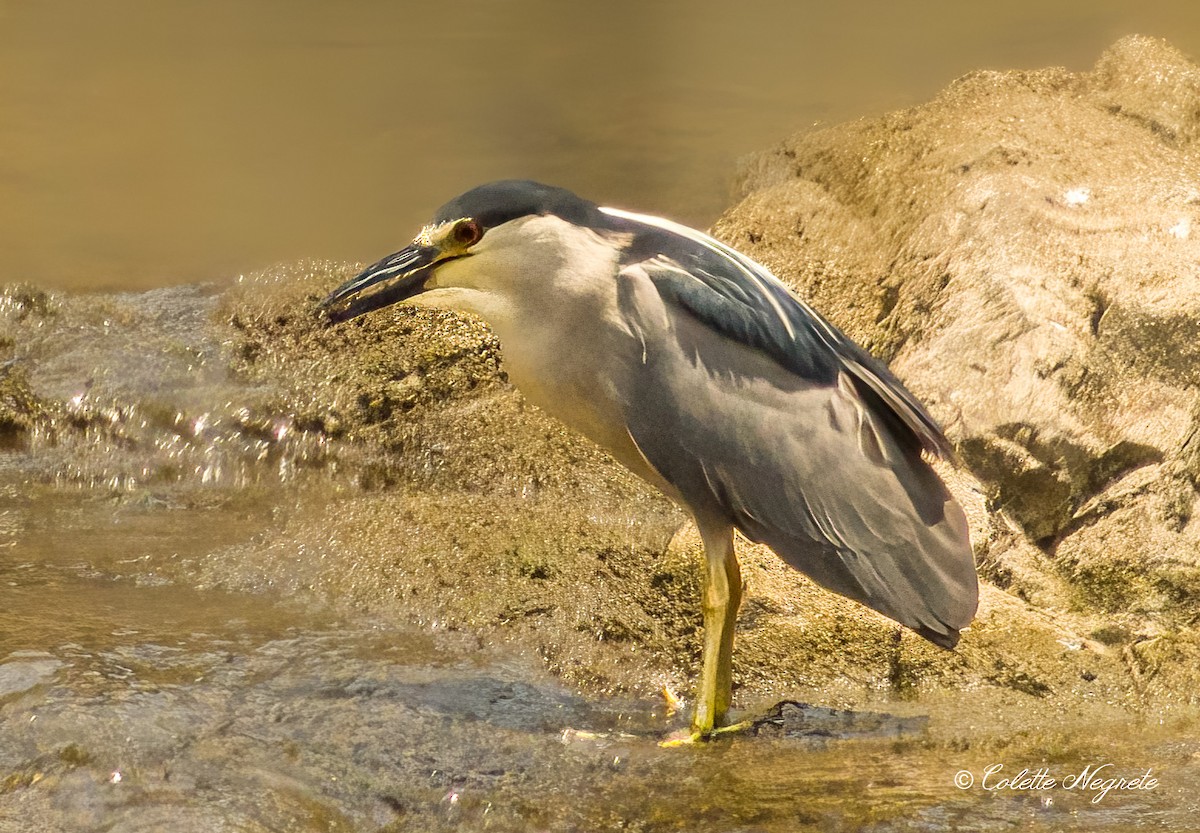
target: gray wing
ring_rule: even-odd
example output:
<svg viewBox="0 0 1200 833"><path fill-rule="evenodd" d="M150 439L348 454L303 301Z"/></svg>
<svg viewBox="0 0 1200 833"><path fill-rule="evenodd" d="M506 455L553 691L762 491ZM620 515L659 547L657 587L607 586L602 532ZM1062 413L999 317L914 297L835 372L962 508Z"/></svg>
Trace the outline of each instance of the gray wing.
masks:
<svg viewBox="0 0 1200 833"><path fill-rule="evenodd" d="M920 453L941 431L883 366L843 347L851 342L823 320L814 320L785 289L784 297L764 298L769 289L719 273L698 281L694 271L661 254L627 266L622 273L622 311L642 342L642 361L625 414L631 436L650 464L677 489L697 517L721 516L826 587L861 602L906 625L937 644L951 648L977 608L977 583L964 514ZM783 343L780 306L793 325L791 343Z"/></svg>
<svg viewBox="0 0 1200 833"><path fill-rule="evenodd" d="M877 406L881 417L896 424L901 441L911 439L939 457L953 458L952 448L936 422L888 368L794 294L761 264L706 234L663 219L603 208L605 212L628 224L633 233L632 244L626 248L622 266L642 266L665 299L671 301L730 338L763 351L785 367L807 379L832 384L841 373L848 373L860 394Z"/></svg>

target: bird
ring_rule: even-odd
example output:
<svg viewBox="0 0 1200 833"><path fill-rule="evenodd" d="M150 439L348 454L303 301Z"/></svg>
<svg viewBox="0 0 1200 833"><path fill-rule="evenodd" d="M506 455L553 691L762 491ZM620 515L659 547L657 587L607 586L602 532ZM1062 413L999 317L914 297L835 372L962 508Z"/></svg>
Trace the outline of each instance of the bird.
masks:
<svg viewBox="0 0 1200 833"><path fill-rule="evenodd" d="M965 514L930 463L930 458L954 459L954 449L933 417L888 368L790 290L764 266L711 236L665 218L599 205L562 188L527 180L502 180L474 187L443 205L410 243L334 289L319 305L332 325L399 302L470 313L486 321L498 339L507 376L529 401L608 451L617 461L668 496L692 517L703 545L703 652L691 723L681 742L703 741L726 729L732 697L734 632L743 590L734 532L765 546L816 583L891 618L940 647L952 649L977 612L978 584Z"/></svg>

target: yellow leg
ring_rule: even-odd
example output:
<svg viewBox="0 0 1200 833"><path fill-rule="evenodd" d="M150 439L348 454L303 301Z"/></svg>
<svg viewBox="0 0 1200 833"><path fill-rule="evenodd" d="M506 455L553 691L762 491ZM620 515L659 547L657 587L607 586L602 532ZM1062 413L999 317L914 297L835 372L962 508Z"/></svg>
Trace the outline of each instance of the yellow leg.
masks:
<svg viewBox="0 0 1200 833"><path fill-rule="evenodd" d="M732 529L724 528L717 533L703 534L706 566L703 592L704 636L703 665L697 693L692 725L693 736L706 737L724 723L732 695L732 654L737 614L742 596L742 586L739 566L735 555Z"/></svg>

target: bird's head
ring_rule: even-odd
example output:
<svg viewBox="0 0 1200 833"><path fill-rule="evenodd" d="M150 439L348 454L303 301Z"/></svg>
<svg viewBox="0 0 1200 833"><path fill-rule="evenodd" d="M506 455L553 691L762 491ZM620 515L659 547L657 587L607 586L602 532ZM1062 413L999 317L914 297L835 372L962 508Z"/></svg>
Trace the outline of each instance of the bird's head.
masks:
<svg viewBox="0 0 1200 833"><path fill-rule="evenodd" d="M426 304L471 309L478 306L479 296L488 291L488 277L507 272L503 267L514 259L514 242L521 243L526 218L553 215L576 227L599 227L607 220L598 207L567 190L526 180L504 180L476 187L445 204L407 247L382 259L333 291L321 304L332 322L344 321L386 306L419 296Z"/></svg>

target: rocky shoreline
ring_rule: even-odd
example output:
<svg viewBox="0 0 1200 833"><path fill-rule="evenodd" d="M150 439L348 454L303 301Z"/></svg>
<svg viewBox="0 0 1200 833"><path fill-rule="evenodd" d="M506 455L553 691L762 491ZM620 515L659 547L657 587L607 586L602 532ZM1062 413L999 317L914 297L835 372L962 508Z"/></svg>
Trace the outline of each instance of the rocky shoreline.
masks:
<svg viewBox="0 0 1200 833"><path fill-rule="evenodd" d="M877 698L1021 698L1049 710L1097 705L1131 714L1195 706L1200 655L1200 519L1196 518L1200 423L1200 69L1163 42L1132 36L1107 50L1092 71L980 72L965 76L924 106L791 137L745 163L741 199L715 225L714 234L760 260L896 371L944 424L964 463L945 475L967 510L984 585L981 614L956 653L941 652L876 615L816 588L763 549L742 544L747 591L735 653L736 704L751 708L783 695L818 696L829 705L849 706ZM0 437L41 480L113 489L118 499L237 500L240 488L281 478L304 486L269 536L188 564L150 566L173 581L238 590L279 589L413 623L467 631L528 647L569 683L587 692L649 692L664 683L686 691L699 663L697 549L681 513L590 445L533 409L506 383L500 347L481 324L448 314L398 308L332 330L323 326L314 302L353 271L351 264L303 263L247 276L232 288L188 288L135 295L74 297L10 287L2 298Z"/></svg>

